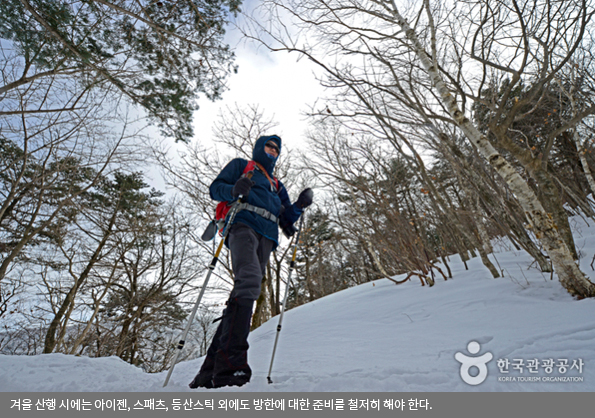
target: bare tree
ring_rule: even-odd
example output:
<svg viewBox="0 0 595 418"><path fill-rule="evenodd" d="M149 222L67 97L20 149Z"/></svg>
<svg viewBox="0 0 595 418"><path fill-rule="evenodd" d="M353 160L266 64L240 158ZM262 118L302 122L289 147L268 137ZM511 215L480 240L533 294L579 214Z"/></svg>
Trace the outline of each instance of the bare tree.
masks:
<svg viewBox="0 0 595 418"><path fill-rule="evenodd" d="M551 144L561 133L572 130L577 123L595 111L590 101L573 117L556 127L542 130L541 150L518 145L523 135L515 133L519 122L534 113L557 76L561 78L576 52L585 47L585 36L593 11L590 1L564 2L537 0L527 2L488 0L478 2L432 3L426 0L419 5L399 6L393 1L373 1L285 2L272 0L263 4L272 18L266 28L262 25L251 32L252 37L259 38L274 50L297 51L320 65L329 75L328 86L343 86L343 92L334 103L353 106L351 114L339 108L338 117L347 118L357 116L363 111L377 120L376 132L410 128L408 132L428 130L428 122L438 126L438 132L444 131L440 124L455 127L502 178L523 209L528 224L550 257L563 287L577 297L589 297L595 295L595 287L573 261L575 251L567 218L554 180L548 169ZM291 32L284 23L273 20L289 14L298 29ZM477 111L482 106L486 107L486 130L482 130ZM329 106L325 111L334 116L335 109ZM521 167L527 177L521 175L517 167Z"/></svg>
<svg viewBox="0 0 595 418"><path fill-rule="evenodd" d="M2 116L2 130L0 134L0 148L3 156L0 171L0 233L2 237L0 271L0 283L4 284L10 271L35 256L36 250L41 244L59 243L77 212L76 205L79 200L118 167L124 170L138 157L134 155L138 132L129 130L124 110L106 98L88 96L83 110L46 113L31 115L14 115ZM61 102L64 97L67 102L73 96L55 97L50 90L40 90L48 94L46 99ZM123 119L113 113L119 111L123 114ZM115 105L114 109L106 109L106 105ZM116 130L115 123L124 123Z"/></svg>
<svg viewBox="0 0 595 418"><path fill-rule="evenodd" d="M89 319L83 332L78 334L74 345L66 344L71 352L79 345L82 352L99 356L116 355L129 363L144 367L148 371L160 371L166 368L175 348L174 331L180 328L188 310L181 306L184 300L189 299L199 290L194 284L204 271L197 263L197 250L191 238L191 232L194 226L183 213L174 200L158 207L146 206L134 216L127 216L128 227L118 232L127 236L126 240L119 240L123 245L115 250L120 261L121 279L105 284L108 295L104 298L95 298L93 304L98 314ZM87 286L87 293L92 289L101 290L98 286ZM101 343L94 348L97 341Z"/></svg>
<svg viewBox="0 0 595 418"><path fill-rule="evenodd" d="M101 182L94 193L89 193L79 202L87 208L81 208L79 215L79 227L85 234L90 235L95 245L90 249L81 248L75 240L75 246L60 246L68 265L68 271L74 283L63 299L51 322L46 335L44 353L52 353L56 346L60 344L64 337L69 319L76 305L75 298L80 289L84 286L95 267L104 257L115 249L114 241L112 236L118 232L122 234L128 230L128 218L142 216L143 211L148 210L145 206L156 205L156 193L146 193L142 189L147 187L139 173L128 175L116 173L113 180L107 179ZM56 339L56 331L61 328L60 336ZM81 261L81 255L86 255L85 259Z"/></svg>

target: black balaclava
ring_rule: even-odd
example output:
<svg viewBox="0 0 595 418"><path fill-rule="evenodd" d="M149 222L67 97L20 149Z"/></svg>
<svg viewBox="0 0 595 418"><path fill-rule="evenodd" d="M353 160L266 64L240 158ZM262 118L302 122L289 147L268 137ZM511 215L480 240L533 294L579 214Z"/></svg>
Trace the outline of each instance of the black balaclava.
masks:
<svg viewBox="0 0 595 418"><path fill-rule="evenodd" d="M265 144L270 141L272 141L276 143L279 149L279 155L281 151L281 138L276 135L269 136L261 136L256 142L253 151L253 160L257 162L263 166L271 176L279 156L273 157L269 155L265 152Z"/></svg>

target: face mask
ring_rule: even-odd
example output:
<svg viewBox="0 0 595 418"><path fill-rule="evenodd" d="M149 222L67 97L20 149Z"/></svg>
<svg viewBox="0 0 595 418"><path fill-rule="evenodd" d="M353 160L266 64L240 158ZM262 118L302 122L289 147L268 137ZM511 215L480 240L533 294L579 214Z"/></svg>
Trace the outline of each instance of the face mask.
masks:
<svg viewBox="0 0 595 418"><path fill-rule="evenodd" d="M275 156L268 153L267 150L268 149L273 149L275 150L277 155L279 155L280 152L279 148L276 144L271 141L270 141L265 144L264 150L267 155L272 158L275 158Z"/></svg>

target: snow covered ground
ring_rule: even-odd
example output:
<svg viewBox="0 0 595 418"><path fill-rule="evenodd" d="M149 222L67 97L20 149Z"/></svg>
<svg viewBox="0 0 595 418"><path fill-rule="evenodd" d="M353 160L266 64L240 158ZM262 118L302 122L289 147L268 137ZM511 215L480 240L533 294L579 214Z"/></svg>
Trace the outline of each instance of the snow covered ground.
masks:
<svg viewBox="0 0 595 418"><path fill-rule="evenodd" d="M447 392L530 391L595 392L595 299L573 300L556 280L538 271L525 253L501 249L492 258L504 272L504 277L494 280L478 258L470 261L468 271L457 257L451 257L452 280L444 281L439 277L434 288L422 287L417 279L398 286L388 280L381 280L345 290L289 311L285 315L272 375L273 385L266 380L278 318L274 318L251 334L249 357L254 374L251 382L240 388L221 388L216 391L241 392ZM162 387L166 373L147 374L117 358L90 358L52 354L35 356L0 356L0 391L70 392L75 391L143 392L150 391L191 391L187 386L200 366L202 359L177 364L167 389ZM576 243L581 253L581 268L594 282L595 273L590 266L595 250L595 226L589 226L580 218L574 218ZM454 356L464 359L482 357L477 367L463 366Z"/></svg>

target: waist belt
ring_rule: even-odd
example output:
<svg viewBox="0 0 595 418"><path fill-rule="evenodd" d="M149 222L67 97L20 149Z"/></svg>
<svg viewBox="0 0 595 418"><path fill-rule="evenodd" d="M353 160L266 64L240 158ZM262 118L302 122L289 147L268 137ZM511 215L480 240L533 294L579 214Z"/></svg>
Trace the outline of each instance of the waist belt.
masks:
<svg viewBox="0 0 595 418"><path fill-rule="evenodd" d="M253 212L268 220L269 220L277 224L279 224L279 218L274 215L270 212L263 208L258 207L247 203L240 203L238 209L239 210L245 210Z"/></svg>

